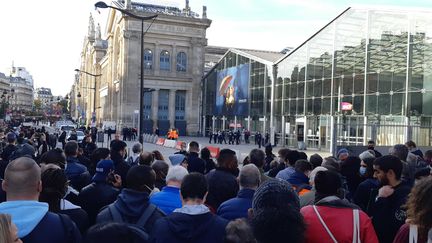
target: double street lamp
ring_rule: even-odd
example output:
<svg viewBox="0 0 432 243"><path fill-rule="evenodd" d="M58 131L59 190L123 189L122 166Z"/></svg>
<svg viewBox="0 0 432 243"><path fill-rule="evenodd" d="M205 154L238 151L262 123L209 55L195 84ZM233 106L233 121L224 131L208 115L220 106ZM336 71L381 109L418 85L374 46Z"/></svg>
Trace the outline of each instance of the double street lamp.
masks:
<svg viewBox="0 0 432 243"><path fill-rule="evenodd" d="M79 69L75 69L74 71L79 73L83 73L90 76L94 77L94 87L83 87L81 88L87 89L91 89L94 91L93 102L93 107L92 122L96 122L96 77L99 77L103 75L101 74L93 74ZM80 98L81 96L80 92L78 92L77 97Z"/></svg>
<svg viewBox="0 0 432 243"><path fill-rule="evenodd" d="M126 10L112 6L108 5L104 2L100 1L95 4L96 9L97 8L111 8L117 10L126 15L139 20L141 21L141 57L140 64L141 62L140 73L140 91L139 96L140 94L139 111L139 141L142 145L143 141L143 134L144 126L143 121L144 117L143 110L144 96L144 92L149 92L154 91L149 89L145 90L144 89L144 51L143 47L144 43L144 20L148 20L156 18L159 15L145 16L139 16L132 13Z"/></svg>

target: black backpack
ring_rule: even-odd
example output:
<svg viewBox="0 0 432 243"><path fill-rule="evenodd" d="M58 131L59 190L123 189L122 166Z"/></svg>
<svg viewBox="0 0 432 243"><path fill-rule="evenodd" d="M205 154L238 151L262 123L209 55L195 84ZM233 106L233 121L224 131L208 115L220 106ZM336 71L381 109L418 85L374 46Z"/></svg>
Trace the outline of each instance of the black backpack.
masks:
<svg viewBox="0 0 432 243"><path fill-rule="evenodd" d="M130 229L140 238L145 241L149 241L150 237L145 228L145 226L147 222L155 211L156 210L156 206L152 204L149 204L147 208L146 208L144 212L135 224L131 224L127 222L124 221L120 213L116 207L112 204L108 206L108 210L111 214L114 222L123 223L127 224Z"/></svg>

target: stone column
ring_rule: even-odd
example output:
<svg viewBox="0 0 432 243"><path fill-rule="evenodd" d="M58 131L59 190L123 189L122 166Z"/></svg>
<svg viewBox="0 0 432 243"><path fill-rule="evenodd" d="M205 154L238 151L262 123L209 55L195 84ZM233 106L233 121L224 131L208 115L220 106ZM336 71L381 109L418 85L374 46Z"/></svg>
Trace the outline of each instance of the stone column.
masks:
<svg viewBox="0 0 432 243"><path fill-rule="evenodd" d="M169 105L168 107L169 111L169 115L168 117L170 122L170 126L171 128L175 127L175 102L176 90L174 89L170 89L169 94Z"/></svg>
<svg viewBox="0 0 432 243"><path fill-rule="evenodd" d="M177 73L177 65L176 67L177 63L177 48L175 44L174 44L172 48L172 52L170 57L171 65L171 72L175 73L176 71Z"/></svg>
<svg viewBox="0 0 432 243"><path fill-rule="evenodd" d="M156 90L152 92L152 109L151 118L153 122L153 128L154 130L157 126L158 117L159 93L159 89L154 89Z"/></svg>

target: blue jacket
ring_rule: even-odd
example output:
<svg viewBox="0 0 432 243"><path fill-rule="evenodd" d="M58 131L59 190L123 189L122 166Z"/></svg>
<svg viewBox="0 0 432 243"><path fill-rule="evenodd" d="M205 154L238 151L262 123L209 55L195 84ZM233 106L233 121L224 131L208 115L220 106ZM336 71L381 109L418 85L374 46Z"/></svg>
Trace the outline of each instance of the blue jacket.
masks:
<svg viewBox="0 0 432 243"><path fill-rule="evenodd" d="M203 205L187 207L185 207L176 210L170 215L164 218L159 219L155 224L151 236L152 238L150 242L157 243L203 243L201 242L210 243L223 243L225 238L225 228L228 223L228 221L218 216L214 215Z"/></svg>
<svg viewBox="0 0 432 243"><path fill-rule="evenodd" d="M0 213L6 214L10 214L13 222L14 222L18 229L18 237L22 239L25 243L42 242L52 243L61 242L81 242L81 236L75 224L70 219L67 215L61 217L57 214L48 212L48 204L35 201L24 201L9 201L0 204Z"/></svg>
<svg viewBox="0 0 432 243"><path fill-rule="evenodd" d="M217 211L217 215L218 215L228 220L234 220L238 218L247 218L248 216L248 209L253 207L252 206L252 201L255 190L251 189L241 189L238 193L236 198L233 198L221 204Z"/></svg>
<svg viewBox="0 0 432 243"><path fill-rule="evenodd" d="M155 205L159 208L166 214L168 215L172 213L175 209L180 208L182 207L182 203L180 197L180 189L175 187L167 186L166 186L162 188L162 191L154 194L152 196L150 199L150 203L154 204Z"/></svg>
<svg viewBox="0 0 432 243"><path fill-rule="evenodd" d="M65 171L65 173L73 188L79 191L90 183L91 177L86 167L80 163L79 162L78 158L74 157L68 157L67 160Z"/></svg>
<svg viewBox="0 0 432 243"><path fill-rule="evenodd" d="M287 179L288 182L292 185L296 187L303 185L309 185L309 179L304 173L297 171L296 171L290 175Z"/></svg>
<svg viewBox="0 0 432 243"><path fill-rule="evenodd" d="M292 167L288 167L278 172L275 178L284 180L288 181L289 177L293 174L295 173L295 169Z"/></svg>

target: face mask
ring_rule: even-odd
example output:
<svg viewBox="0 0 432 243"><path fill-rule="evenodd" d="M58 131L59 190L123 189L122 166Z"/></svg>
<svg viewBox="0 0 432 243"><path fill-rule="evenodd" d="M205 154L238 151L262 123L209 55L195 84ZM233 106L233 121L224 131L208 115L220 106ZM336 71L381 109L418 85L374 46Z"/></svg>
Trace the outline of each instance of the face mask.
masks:
<svg viewBox="0 0 432 243"><path fill-rule="evenodd" d="M367 168L365 167L360 167L359 172L361 176L364 176L366 174Z"/></svg>

